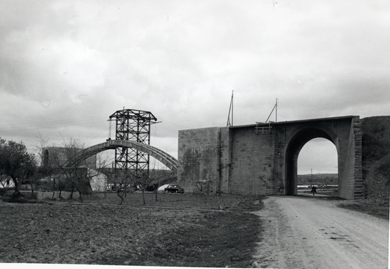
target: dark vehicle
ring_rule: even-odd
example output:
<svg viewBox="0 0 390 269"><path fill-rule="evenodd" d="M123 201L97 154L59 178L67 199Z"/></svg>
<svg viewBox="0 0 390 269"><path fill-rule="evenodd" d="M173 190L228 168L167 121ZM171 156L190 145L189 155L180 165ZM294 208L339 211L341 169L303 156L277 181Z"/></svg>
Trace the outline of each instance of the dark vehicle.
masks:
<svg viewBox="0 0 390 269"><path fill-rule="evenodd" d="M184 189L182 188L178 185L169 185L164 189L166 193L184 193Z"/></svg>

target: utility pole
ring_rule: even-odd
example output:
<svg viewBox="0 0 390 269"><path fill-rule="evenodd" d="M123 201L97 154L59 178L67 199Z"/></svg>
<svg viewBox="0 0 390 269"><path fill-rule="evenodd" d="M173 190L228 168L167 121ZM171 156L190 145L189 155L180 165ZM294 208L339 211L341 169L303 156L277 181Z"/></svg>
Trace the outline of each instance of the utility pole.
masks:
<svg viewBox="0 0 390 269"><path fill-rule="evenodd" d="M276 102L272 110L271 111L271 112L265 122L267 123L273 112L275 109L275 122L277 122L277 110L278 100L276 97Z"/></svg>
<svg viewBox="0 0 390 269"><path fill-rule="evenodd" d="M228 116L227 123L227 127L232 126L233 126L233 98L234 92L232 89L231 101L230 103ZM230 120L230 116L231 118L231 123Z"/></svg>
<svg viewBox="0 0 390 269"><path fill-rule="evenodd" d="M313 185L312 173L312 168L311 171L311 177L310 181L312 184L313 186L314 184Z"/></svg>
<svg viewBox="0 0 390 269"><path fill-rule="evenodd" d="M278 104L278 100L276 97L276 101L275 108L276 108L275 113L275 122L277 122L277 112Z"/></svg>

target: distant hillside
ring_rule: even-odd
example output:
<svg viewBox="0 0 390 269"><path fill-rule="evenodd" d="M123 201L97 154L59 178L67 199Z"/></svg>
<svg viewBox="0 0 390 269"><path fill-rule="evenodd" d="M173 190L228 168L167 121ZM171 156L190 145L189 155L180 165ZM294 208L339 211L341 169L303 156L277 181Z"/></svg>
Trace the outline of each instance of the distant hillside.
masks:
<svg viewBox="0 0 390 269"><path fill-rule="evenodd" d="M298 175L298 184L302 185L319 184L335 185L338 184L338 174L336 173L324 173L320 174L312 174L314 175L308 174Z"/></svg>
<svg viewBox="0 0 390 269"><path fill-rule="evenodd" d="M362 134L362 154L363 176L363 180L365 188L365 198L384 200L388 200L388 188L390 177L390 116L381 116L377 117L361 118Z"/></svg>

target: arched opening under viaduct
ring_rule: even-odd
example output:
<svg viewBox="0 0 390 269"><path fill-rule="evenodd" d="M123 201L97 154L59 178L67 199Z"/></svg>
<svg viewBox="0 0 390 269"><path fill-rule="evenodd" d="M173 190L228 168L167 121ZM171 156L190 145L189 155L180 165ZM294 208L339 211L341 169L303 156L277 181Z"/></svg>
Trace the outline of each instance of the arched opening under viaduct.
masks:
<svg viewBox="0 0 390 269"><path fill-rule="evenodd" d="M337 138L335 134L329 130L327 130L322 127L311 126L302 129L296 132L292 137L286 149L285 160L285 195L297 195L298 193L297 189L298 181L298 158L301 151L304 146L310 141L317 138L321 138L330 141L336 148L337 160L339 155L338 153ZM336 180L336 184L338 184Z"/></svg>
<svg viewBox="0 0 390 269"><path fill-rule="evenodd" d="M297 189L297 195L312 195L311 190L311 186L317 187L317 196L338 196L338 167L337 150L334 144L328 140L323 138L314 138L306 143L301 150L298 156L298 163L297 172L298 176Z"/></svg>

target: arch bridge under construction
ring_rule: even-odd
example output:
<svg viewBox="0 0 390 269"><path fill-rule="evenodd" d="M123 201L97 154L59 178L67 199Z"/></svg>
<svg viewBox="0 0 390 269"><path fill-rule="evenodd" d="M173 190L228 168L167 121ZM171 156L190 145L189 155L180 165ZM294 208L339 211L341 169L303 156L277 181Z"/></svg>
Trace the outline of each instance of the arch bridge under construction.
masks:
<svg viewBox="0 0 390 269"><path fill-rule="evenodd" d="M195 191L196 182L203 181L212 182L214 192L262 195L280 194L291 195L297 195L297 163L299 152L308 141L315 138L325 138L334 144L337 150L338 164L338 176L339 196L346 199L361 199L363 194L362 173L362 142L361 125L359 116L336 117L291 121L253 124L249 125L207 128L184 130L179 131L179 143L178 160L165 152L148 144L125 140L111 140L82 150L71 164L75 164L102 151L119 148L132 148L148 154L165 165L177 175L178 182L188 192Z"/></svg>

